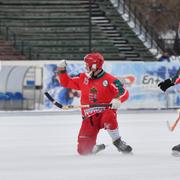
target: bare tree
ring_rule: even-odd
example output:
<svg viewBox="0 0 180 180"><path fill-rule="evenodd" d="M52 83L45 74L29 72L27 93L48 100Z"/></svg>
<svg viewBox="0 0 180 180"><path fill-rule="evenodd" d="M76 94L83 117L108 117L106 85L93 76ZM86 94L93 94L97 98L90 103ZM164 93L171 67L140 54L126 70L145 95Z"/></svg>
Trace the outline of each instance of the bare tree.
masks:
<svg viewBox="0 0 180 180"><path fill-rule="evenodd" d="M131 4L132 6L137 8L143 15L143 17L147 20L149 24L153 26L157 33L158 32L165 32L169 30L176 30L179 22L180 22L180 0L171 0L173 1L167 0L131 0ZM128 0L127 0L125 1L130 1Z"/></svg>

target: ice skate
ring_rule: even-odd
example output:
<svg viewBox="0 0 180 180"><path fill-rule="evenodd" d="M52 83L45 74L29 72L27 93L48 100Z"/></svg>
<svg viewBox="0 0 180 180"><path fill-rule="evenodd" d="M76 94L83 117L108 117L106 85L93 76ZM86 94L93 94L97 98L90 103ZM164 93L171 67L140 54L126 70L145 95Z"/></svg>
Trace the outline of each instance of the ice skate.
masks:
<svg viewBox="0 0 180 180"><path fill-rule="evenodd" d="M115 145L118 150L119 151L125 153L130 153L132 151L132 147L128 145L123 141L119 138L120 139L118 139L112 143Z"/></svg>
<svg viewBox="0 0 180 180"><path fill-rule="evenodd" d="M106 146L103 144L99 144L101 145L95 145L92 152L94 154L96 154L101 151L105 149Z"/></svg>
<svg viewBox="0 0 180 180"><path fill-rule="evenodd" d="M172 148L172 155L175 156L179 156L180 158L180 144L175 146Z"/></svg>

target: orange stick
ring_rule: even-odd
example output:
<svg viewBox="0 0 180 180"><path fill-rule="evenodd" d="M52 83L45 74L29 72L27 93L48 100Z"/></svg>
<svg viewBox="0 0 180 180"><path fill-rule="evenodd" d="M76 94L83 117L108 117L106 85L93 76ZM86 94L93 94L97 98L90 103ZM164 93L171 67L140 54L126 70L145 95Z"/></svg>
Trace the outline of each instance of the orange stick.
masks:
<svg viewBox="0 0 180 180"><path fill-rule="evenodd" d="M178 117L175 122L171 125L170 124L167 120L167 124L168 128L170 131L174 131L174 129L175 129L177 125L180 120L180 110L178 110Z"/></svg>

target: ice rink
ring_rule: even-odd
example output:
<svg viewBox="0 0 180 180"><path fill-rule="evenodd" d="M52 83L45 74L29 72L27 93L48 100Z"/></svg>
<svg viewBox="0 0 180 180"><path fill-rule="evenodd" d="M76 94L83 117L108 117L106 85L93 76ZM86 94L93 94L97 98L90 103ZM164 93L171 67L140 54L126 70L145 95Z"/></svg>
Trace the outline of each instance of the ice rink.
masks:
<svg viewBox="0 0 180 180"><path fill-rule="evenodd" d="M84 157L77 154L76 150L78 130L81 124L81 118L80 113L76 112L65 113L53 112L37 112L33 113L25 112L19 112L0 113L0 180L100 180L180 180L180 157L175 157L171 155L171 147L180 143L180 129L179 125L172 133L168 129L166 123L167 119L171 123L175 121L177 117L176 111L146 112L119 112L118 117L119 127L122 138L133 147L133 154L129 155L124 155L117 151L111 142L110 138L105 130L102 130L98 138L98 143L104 143L108 145L106 149L98 154Z"/></svg>

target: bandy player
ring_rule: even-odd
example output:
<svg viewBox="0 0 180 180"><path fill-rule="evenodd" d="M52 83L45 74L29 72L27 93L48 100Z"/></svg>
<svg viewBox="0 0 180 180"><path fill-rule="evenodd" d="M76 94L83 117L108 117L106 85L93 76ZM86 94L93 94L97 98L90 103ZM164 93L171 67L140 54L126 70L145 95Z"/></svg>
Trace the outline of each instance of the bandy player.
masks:
<svg viewBox="0 0 180 180"><path fill-rule="evenodd" d="M159 86L161 90L165 92L168 88L177 84L180 84L180 67L179 69L176 73L175 76L174 76L171 78L167 79L162 82L161 82L157 85ZM180 144L177 145L172 148L172 150L173 152L178 153L180 154Z"/></svg>
<svg viewBox="0 0 180 180"><path fill-rule="evenodd" d="M57 75L59 79L62 86L73 89L81 91L81 97L80 101L82 105L91 104L111 104L111 107L99 107L83 108L81 109L82 115L82 122L78 137L78 143L77 150L80 155L86 155L93 154L105 149L105 144L96 145L96 140L100 129L106 129L111 138L114 145L118 151L125 153L129 153L132 151L132 147L126 144L122 139L119 133L117 118L117 110L121 105L121 103L125 102L128 98L129 94L127 90L119 80L113 76L103 70L104 57L99 53L90 53L85 56L84 60L86 67L87 73L80 73L79 76L71 77L67 74L66 69L67 64L65 60L62 60L59 64L57 70Z"/></svg>

